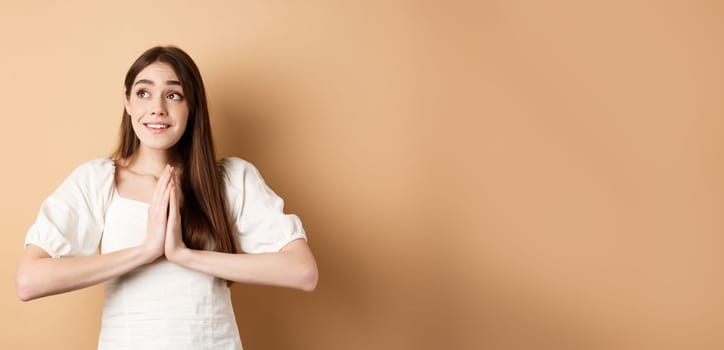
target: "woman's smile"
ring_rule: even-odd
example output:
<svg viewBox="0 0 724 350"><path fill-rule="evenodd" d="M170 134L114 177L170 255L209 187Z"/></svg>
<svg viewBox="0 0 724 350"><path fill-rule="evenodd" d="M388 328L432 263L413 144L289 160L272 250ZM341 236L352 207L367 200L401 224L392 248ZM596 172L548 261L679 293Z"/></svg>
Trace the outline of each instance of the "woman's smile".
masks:
<svg viewBox="0 0 724 350"><path fill-rule="evenodd" d="M164 132L171 127L171 125L163 123L144 123L143 125L145 126L148 131L155 134L159 134Z"/></svg>

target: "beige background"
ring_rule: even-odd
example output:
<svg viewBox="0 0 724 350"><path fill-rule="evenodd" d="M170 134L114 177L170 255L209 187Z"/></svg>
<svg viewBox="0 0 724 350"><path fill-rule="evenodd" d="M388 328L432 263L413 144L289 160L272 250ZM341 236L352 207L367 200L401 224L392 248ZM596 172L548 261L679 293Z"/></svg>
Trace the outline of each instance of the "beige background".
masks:
<svg viewBox="0 0 724 350"><path fill-rule="evenodd" d="M122 79L128 66L145 49L156 44L176 44L188 51L199 65L207 85L218 152L251 160L304 223L322 275L316 292L310 294L266 287L234 285L233 296L244 346L251 349L724 349L723 179L724 7L717 1L671 1L547 1L267 1L189 2L178 1L70 2L4 1L0 9L1 192L2 234L0 238L0 345L8 349L92 349L98 338L102 286L26 303L16 300L13 278L24 236L44 198L81 162L107 155L114 147L121 110Z"/></svg>

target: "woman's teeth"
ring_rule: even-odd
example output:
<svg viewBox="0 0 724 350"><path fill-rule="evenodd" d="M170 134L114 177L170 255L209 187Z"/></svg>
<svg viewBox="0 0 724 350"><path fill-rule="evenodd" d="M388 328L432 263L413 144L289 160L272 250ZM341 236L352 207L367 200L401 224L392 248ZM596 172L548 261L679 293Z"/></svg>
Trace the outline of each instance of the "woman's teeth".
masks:
<svg viewBox="0 0 724 350"><path fill-rule="evenodd" d="M147 126L154 129L164 129L169 127L169 125L159 124L146 124L146 126Z"/></svg>

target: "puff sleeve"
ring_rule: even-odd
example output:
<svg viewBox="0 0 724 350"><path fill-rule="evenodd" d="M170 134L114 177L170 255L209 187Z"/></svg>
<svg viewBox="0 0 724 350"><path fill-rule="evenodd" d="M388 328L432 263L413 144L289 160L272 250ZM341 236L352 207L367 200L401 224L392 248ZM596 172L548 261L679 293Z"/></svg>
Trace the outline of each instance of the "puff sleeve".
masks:
<svg viewBox="0 0 724 350"><path fill-rule="evenodd" d="M114 162L109 159L98 159L81 164L64 181L42 204L34 224L30 228L26 235L25 245L32 244L41 248L54 258L70 256L85 256L95 254L99 245L104 225L104 215L112 193L115 170Z"/></svg>
<svg viewBox="0 0 724 350"><path fill-rule="evenodd" d="M259 253L276 252L292 241L298 239L308 239L297 215L283 213L284 201L268 187L257 169L250 162L237 158L226 158L223 160L224 178L226 183L227 199L240 245L241 250L246 253Z"/></svg>

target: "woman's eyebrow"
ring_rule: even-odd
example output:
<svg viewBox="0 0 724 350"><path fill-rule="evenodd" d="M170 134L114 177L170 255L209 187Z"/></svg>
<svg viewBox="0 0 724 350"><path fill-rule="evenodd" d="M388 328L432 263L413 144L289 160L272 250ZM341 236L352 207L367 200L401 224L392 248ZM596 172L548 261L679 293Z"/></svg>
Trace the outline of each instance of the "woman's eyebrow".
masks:
<svg viewBox="0 0 724 350"><path fill-rule="evenodd" d="M152 80L145 79L141 79L134 83L134 86L141 83L152 85L156 85L155 84ZM166 83L168 85L176 85L180 86L182 85L180 81L176 80L167 80Z"/></svg>

